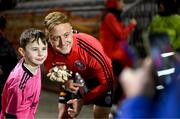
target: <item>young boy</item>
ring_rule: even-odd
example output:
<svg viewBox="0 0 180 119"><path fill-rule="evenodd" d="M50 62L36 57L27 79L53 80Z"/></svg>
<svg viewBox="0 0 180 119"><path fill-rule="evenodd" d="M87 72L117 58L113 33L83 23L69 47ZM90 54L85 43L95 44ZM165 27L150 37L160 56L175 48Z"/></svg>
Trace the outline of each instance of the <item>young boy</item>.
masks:
<svg viewBox="0 0 180 119"><path fill-rule="evenodd" d="M37 109L39 101L40 94L41 88L41 75L40 66L45 60L47 56L47 40L44 33L42 31L32 28L26 30L21 34L20 39L20 46L18 50L22 57L19 61L15 67L11 72L5 84L2 95L2 105L1 118L9 118L34 119L35 117L35 113Z"/></svg>

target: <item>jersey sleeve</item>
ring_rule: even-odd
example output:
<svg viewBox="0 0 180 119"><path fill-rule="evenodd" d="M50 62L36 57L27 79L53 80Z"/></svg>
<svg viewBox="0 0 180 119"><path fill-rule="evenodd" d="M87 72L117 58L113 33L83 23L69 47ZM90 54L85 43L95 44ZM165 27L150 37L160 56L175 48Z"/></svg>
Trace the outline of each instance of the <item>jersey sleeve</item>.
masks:
<svg viewBox="0 0 180 119"><path fill-rule="evenodd" d="M112 69L108 63L107 63L108 61L104 59L104 61L97 61L96 60L93 62L96 62L93 67L94 67L94 71L95 75L98 80L98 82L99 82L97 86L91 89L84 98L84 103L87 104L94 101L95 100L99 97L100 97L106 93L108 91L112 91L112 87L113 79ZM103 63L101 64L100 62L101 62Z"/></svg>
<svg viewBox="0 0 180 119"><path fill-rule="evenodd" d="M98 80L98 85L94 87L85 95L84 99L84 103L87 104L91 102L93 102L93 100L95 100L106 92L110 90L112 90L113 78L112 68L111 61L104 52L104 51L99 41L93 37L86 35L82 35L84 36L80 38L78 42L81 48L84 50L83 57L87 57L85 58L87 62L86 62L88 66L93 72L92 71L89 75ZM88 81L88 83L94 83L90 81L90 82ZM86 40L81 40L84 39ZM91 80L90 78L89 80Z"/></svg>
<svg viewBox="0 0 180 119"><path fill-rule="evenodd" d="M117 38L122 40L126 40L130 33L131 31L132 33L132 31L135 26L135 25L131 23L126 27L125 27L121 25L120 24L118 20L117 20L113 14L109 13L108 13L105 18L105 22L109 29L112 31L114 37L115 35Z"/></svg>
<svg viewBox="0 0 180 119"><path fill-rule="evenodd" d="M9 84L7 84L3 92L2 99L4 111L4 113L13 114L11 115L16 115L18 109L21 103L22 99L22 93L19 91L18 90L20 89L16 88L11 88L7 85Z"/></svg>

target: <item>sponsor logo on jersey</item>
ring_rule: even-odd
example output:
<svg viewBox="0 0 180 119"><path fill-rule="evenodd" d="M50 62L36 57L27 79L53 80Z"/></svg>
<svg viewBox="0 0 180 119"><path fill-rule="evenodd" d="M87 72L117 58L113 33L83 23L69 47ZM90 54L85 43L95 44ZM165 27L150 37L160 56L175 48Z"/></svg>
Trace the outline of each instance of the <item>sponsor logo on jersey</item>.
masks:
<svg viewBox="0 0 180 119"><path fill-rule="evenodd" d="M85 70L86 68L85 64L81 61L80 60L76 60L74 64L75 64L75 68L76 66L78 70Z"/></svg>

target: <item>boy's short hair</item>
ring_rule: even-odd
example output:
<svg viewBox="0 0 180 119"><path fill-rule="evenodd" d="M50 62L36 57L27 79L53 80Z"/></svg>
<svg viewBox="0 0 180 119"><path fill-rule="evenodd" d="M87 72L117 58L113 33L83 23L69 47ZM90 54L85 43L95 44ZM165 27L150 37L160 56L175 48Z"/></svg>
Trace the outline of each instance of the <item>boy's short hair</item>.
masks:
<svg viewBox="0 0 180 119"><path fill-rule="evenodd" d="M64 14L61 12L52 12L50 13L46 16L44 20L44 24L47 30L50 31L51 31L54 26L60 24L66 23L70 23L70 21L68 17Z"/></svg>
<svg viewBox="0 0 180 119"><path fill-rule="evenodd" d="M20 47L24 48L25 50L26 45L30 42L32 42L37 41L39 44L39 40L41 40L43 44L47 44L47 39L44 32L40 30L34 28L31 28L24 30L21 35L20 38Z"/></svg>
<svg viewBox="0 0 180 119"><path fill-rule="evenodd" d="M0 29L3 30L5 29L7 21L5 17L4 16L0 16Z"/></svg>

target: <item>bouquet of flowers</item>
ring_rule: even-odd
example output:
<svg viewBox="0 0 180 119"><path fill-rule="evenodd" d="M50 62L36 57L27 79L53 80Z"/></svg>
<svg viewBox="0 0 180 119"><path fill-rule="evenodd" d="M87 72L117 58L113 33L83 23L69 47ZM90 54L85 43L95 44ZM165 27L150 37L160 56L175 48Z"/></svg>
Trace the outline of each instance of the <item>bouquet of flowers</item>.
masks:
<svg viewBox="0 0 180 119"><path fill-rule="evenodd" d="M47 78L48 76L51 81L55 81L63 83L63 84L67 81L69 80L67 79L71 79L73 74L73 72L69 70L68 70L66 65L62 65L64 66L54 66L54 67L50 69L49 73L47 74Z"/></svg>
<svg viewBox="0 0 180 119"><path fill-rule="evenodd" d="M51 81L56 81L61 83L62 85L61 84L62 88L63 88L68 91L73 93L69 88L65 86L65 84L68 80L72 80L72 82L81 84L82 85L79 89L79 91L78 91L80 96L83 97L83 95L85 95L88 91L88 89L86 85L84 80L79 73L75 72L77 73L73 73L72 71L68 70L66 65L62 65L64 66L55 66L49 70L49 73L47 75Z"/></svg>

